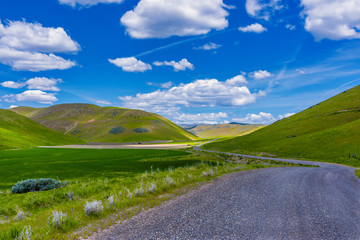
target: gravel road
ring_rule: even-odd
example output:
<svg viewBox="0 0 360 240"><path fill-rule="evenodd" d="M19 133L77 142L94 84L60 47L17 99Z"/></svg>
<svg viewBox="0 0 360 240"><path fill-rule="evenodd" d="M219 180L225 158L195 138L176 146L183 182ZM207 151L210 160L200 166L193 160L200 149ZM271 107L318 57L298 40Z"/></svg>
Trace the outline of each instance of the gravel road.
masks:
<svg viewBox="0 0 360 240"><path fill-rule="evenodd" d="M304 168L300 167L263 169L229 174L186 194L140 214L118 225L113 226L103 232L94 234L90 239L264 239L268 240L275 239L360 239L360 180L355 177L353 168L323 163L319 163L320 168Z"/></svg>

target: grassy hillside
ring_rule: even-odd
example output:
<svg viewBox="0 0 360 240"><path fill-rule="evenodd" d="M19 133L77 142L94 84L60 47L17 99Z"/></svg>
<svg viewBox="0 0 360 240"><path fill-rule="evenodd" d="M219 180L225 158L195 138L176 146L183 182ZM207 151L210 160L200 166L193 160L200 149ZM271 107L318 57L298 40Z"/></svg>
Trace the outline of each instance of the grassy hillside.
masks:
<svg viewBox="0 0 360 240"><path fill-rule="evenodd" d="M114 107L100 107L95 105L85 104L62 104L40 109L24 107L20 107L12 109L14 111L29 117L39 123L45 126L68 135L76 137L88 142L133 142L142 141L165 140L174 140L178 141L191 140L196 138L195 136L163 117L159 115L138 110L134 110Z"/></svg>
<svg viewBox="0 0 360 240"><path fill-rule="evenodd" d="M188 131L199 137L204 138L218 138L227 137L240 136L248 134L253 132L265 126L263 125L253 125L231 124L218 124L216 125L198 125L192 128L188 129Z"/></svg>
<svg viewBox="0 0 360 240"><path fill-rule="evenodd" d="M299 158L340 163L356 166L360 166L360 85L325 101L288 118L284 119L251 134L229 140L208 144L203 147L208 149L275 156Z"/></svg>
<svg viewBox="0 0 360 240"><path fill-rule="evenodd" d="M41 145L59 145L68 144L83 143L81 140L67 136L45 127L42 125L26 117L20 115L16 113L9 110L0 109L0 149L10 149L31 147Z"/></svg>

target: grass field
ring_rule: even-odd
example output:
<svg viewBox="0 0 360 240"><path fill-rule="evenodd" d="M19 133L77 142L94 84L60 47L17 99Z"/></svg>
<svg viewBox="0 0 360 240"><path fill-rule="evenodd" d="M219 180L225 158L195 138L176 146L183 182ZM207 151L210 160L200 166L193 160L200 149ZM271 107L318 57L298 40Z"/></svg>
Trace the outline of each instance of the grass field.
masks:
<svg viewBox="0 0 360 240"><path fill-rule="evenodd" d="M221 154L203 153L192 153L181 151L153 150L109 150L55 149L26 149L28 150L0 151L0 179L2 190L0 194L0 239L11 239L31 233L32 239L76 239L80 236L85 236L98 229L113 224L119 220L124 220L130 217L135 213L161 203L189 188L193 187L200 182L208 181L218 176L231 172L267 167L286 166L294 166L292 164L246 159ZM51 177L68 182L67 186L58 189L42 192L32 192L24 194L12 194L8 190L16 181L29 178L39 178L42 177ZM104 210L96 214L87 215L84 210L84 204L95 200L99 201ZM60 212L63 216L54 228L53 216ZM235 164L234 160L241 161Z"/></svg>
<svg viewBox="0 0 360 240"><path fill-rule="evenodd" d="M32 147L40 145L53 145L76 144L80 144L84 143L83 141L69 136L66 136L60 133L53 130L49 129L34 121L28 118L13 112L9 110L0 109L0 149L10 149Z"/></svg>
<svg viewBox="0 0 360 240"><path fill-rule="evenodd" d="M166 140L185 141L197 139L197 137L165 118L157 114L143 111L114 107L101 107L89 104L60 104L41 109L26 107L20 107L14 108L11 110L28 117L41 124L47 127L65 134L71 136L81 139L87 142L134 142L143 141Z"/></svg>
<svg viewBox="0 0 360 240"><path fill-rule="evenodd" d="M217 125L199 125L192 128L188 129L188 131L199 137L207 139L212 138L220 138L229 137L240 136L244 135L249 134L265 126L266 125L252 125L230 124L219 124Z"/></svg>
<svg viewBox="0 0 360 240"><path fill-rule="evenodd" d="M356 169L358 170L355 170L355 174L359 177L357 178L360 178L360 169Z"/></svg>
<svg viewBox="0 0 360 240"><path fill-rule="evenodd" d="M360 166L360 86L357 86L310 108L292 116L284 119L248 135L228 140L220 141L204 145L205 149L249 154L275 156L302 159L340 163L355 166Z"/></svg>

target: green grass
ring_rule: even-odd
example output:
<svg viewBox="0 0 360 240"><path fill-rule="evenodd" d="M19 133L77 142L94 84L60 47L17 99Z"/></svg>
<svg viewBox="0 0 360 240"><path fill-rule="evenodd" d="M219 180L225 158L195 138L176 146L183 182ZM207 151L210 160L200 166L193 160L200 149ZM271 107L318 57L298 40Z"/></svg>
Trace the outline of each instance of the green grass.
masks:
<svg viewBox="0 0 360 240"><path fill-rule="evenodd" d="M294 164L246 159L222 154L204 153L192 153L180 151L152 150L111 150L32 149L28 150L1 151L1 164L0 175L2 187L8 188L19 179L45 177L52 177L68 181L67 187L41 192L34 192L23 194L12 194L7 190L3 190L0 194L0 239L14 239L26 228L31 228L33 239L77 239L81 236L86 236L99 228L104 228L118 221L125 220L137 212L154 206L196 186L200 182L205 182L227 173L258 168L284 166L294 166ZM100 199L104 208L102 213L90 216L86 215L84 209L84 203ZM58 228L51 221L53 211L60 211L68 216ZM147 191L152 183L157 187L151 192ZM145 191L136 197L135 192L141 188ZM116 202L110 207L109 198L114 198ZM16 216L20 215L25 217L21 220ZM235 160L240 162L234 164Z"/></svg>
<svg viewBox="0 0 360 240"><path fill-rule="evenodd" d="M273 124L248 135L205 145L204 148L213 150L262 155L304 159L339 163L354 166L360 166L360 86L357 86L295 115L277 122Z"/></svg>
<svg viewBox="0 0 360 240"><path fill-rule="evenodd" d="M360 177L360 169L356 169L358 170L355 170L355 173L359 179Z"/></svg>
<svg viewBox="0 0 360 240"><path fill-rule="evenodd" d="M89 142L134 142L143 141L166 140L184 141L197 139L197 137L165 118L157 114L136 110L113 107L101 107L89 104L62 104L40 109L25 107L18 107L11 110L22 114L49 128L83 140ZM146 131L140 132L135 129L146 129ZM122 131L114 131L120 129Z"/></svg>
<svg viewBox="0 0 360 240"><path fill-rule="evenodd" d="M0 149L7 149L24 148L36 146L41 145L53 145L76 144L80 144L85 143L78 139L68 136L62 134L53 130L49 129L34 121L28 118L18 114L9 110L0 109Z"/></svg>
<svg viewBox="0 0 360 240"><path fill-rule="evenodd" d="M231 124L220 124L216 125L199 125L195 127L188 130L190 132L199 137L204 138L220 138L229 137L240 136L252 133L253 132L265 126L263 125L251 125Z"/></svg>
<svg viewBox="0 0 360 240"><path fill-rule="evenodd" d="M49 149L34 148L36 149L14 150L10 150L0 151L0 189L9 188L18 181L33 178L53 178L62 180L87 179L96 177L109 178L126 176L131 178L135 175L151 168L158 168L162 170L171 166L178 167L195 162L191 160L186 160L189 153L181 151L159 150L133 149Z"/></svg>

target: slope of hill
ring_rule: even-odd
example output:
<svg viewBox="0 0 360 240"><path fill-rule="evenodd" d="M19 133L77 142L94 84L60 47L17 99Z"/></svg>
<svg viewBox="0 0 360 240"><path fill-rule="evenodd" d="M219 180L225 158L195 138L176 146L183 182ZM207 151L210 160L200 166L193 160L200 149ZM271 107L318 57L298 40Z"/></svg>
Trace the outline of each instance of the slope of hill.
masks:
<svg viewBox="0 0 360 240"><path fill-rule="evenodd" d="M229 137L240 136L244 135L249 134L265 126L263 125L247 125L241 124L232 123L228 124L206 125L198 125L191 128L188 128L187 130L197 136L203 138L216 138Z"/></svg>
<svg viewBox="0 0 360 240"><path fill-rule="evenodd" d="M62 104L40 109L24 107L18 107L11 110L28 117L45 126L68 135L74 136L88 142L133 142L142 141L165 140L185 141L197 138L192 134L163 117L157 114L136 110L113 107L101 107L89 104Z"/></svg>
<svg viewBox="0 0 360 240"><path fill-rule="evenodd" d="M292 116L284 119L251 134L229 140L216 142L205 145L204 148L214 150L227 151L275 156L288 157L342 163L355 166L360 166L360 86L357 86Z"/></svg>
<svg viewBox="0 0 360 240"><path fill-rule="evenodd" d="M28 118L11 111L10 110L0 109L0 149L10 149L32 147L42 145L53 145L76 144L80 144L84 142L78 139L68 136L64 135L60 133L45 127L42 125Z"/></svg>

